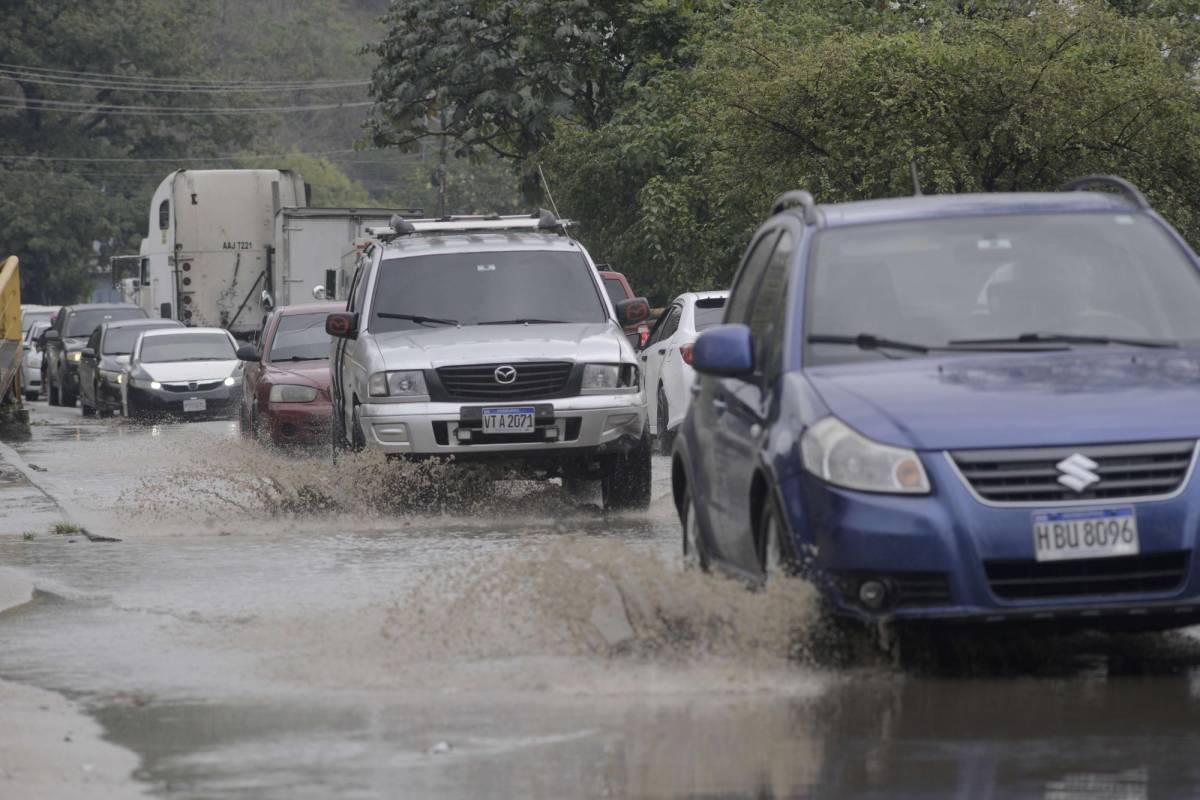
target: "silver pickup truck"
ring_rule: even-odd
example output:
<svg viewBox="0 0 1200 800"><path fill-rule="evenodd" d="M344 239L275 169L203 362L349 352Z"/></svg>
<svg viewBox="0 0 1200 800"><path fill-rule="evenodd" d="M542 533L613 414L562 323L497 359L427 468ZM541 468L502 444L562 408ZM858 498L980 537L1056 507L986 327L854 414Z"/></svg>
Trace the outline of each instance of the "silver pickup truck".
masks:
<svg viewBox="0 0 1200 800"><path fill-rule="evenodd" d="M371 448L398 457L452 457L457 461L494 460L531 477L561 477L568 486L598 480L607 509L646 507L650 498L650 453L646 396L636 354L623 333L623 326L648 318L650 305L642 297L611 303L588 251L568 235L564 222L545 212L533 216L423 220L394 219L392 227L372 231L379 239L360 256L349 290L346 312L330 314L326 324L333 341L331 364L334 450Z"/></svg>

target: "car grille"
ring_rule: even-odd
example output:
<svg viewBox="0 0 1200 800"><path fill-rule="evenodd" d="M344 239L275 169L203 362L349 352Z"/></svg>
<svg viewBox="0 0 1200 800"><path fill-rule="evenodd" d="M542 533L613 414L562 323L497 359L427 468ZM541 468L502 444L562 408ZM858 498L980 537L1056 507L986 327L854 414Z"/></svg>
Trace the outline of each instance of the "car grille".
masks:
<svg viewBox="0 0 1200 800"><path fill-rule="evenodd" d="M527 362L508 364L487 364L456 366L437 368L436 373L446 399L451 401L530 400L562 396L571 381L575 365L570 362ZM500 384L495 375L497 368L505 366L516 368L516 378L511 384Z"/></svg>
<svg viewBox="0 0 1200 800"><path fill-rule="evenodd" d="M214 389L221 385L223 381L216 381L197 382L189 383L163 383L162 386L165 391L182 393L196 391L205 391Z"/></svg>
<svg viewBox="0 0 1200 800"><path fill-rule="evenodd" d="M1190 551L1179 551L1137 556L1047 562L1025 561L986 561L985 569L992 592L999 598L1013 600L1055 598L1097 595L1170 592L1181 586L1186 576Z"/></svg>
<svg viewBox="0 0 1200 800"><path fill-rule="evenodd" d="M964 478L975 492L986 501L997 504L1044 503L1142 498L1168 495L1178 490L1188 475L1194 458L1196 444L1194 440L1156 443L1068 448L1047 448L965 451L951 452L951 457ZM1080 493L1057 482L1064 474L1056 465L1076 454L1084 456L1099 465L1093 472L1101 479Z"/></svg>

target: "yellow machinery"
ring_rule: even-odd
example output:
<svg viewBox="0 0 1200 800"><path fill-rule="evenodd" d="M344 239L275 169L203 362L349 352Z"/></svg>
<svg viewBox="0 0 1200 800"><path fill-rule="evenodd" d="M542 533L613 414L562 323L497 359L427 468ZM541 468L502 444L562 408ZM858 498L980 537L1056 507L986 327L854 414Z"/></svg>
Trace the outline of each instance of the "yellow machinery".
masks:
<svg viewBox="0 0 1200 800"><path fill-rule="evenodd" d="M10 415L21 408L20 366L23 353L22 347L20 281L18 259L11 255L0 265L0 415Z"/></svg>

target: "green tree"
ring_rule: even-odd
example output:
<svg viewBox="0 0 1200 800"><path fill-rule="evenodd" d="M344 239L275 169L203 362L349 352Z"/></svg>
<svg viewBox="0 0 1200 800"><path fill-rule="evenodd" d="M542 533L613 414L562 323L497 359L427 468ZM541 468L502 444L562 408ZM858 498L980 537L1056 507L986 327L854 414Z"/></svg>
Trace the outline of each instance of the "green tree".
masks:
<svg viewBox="0 0 1200 800"><path fill-rule="evenodd" d="M1162 18L1122 15L1097 0L1081 0L1069 6L1047 0L1035 3L945 4L933 20L874 11L829 25L805 11L781 15L780 3L744 6L720 29L703 36L696 68L662 77L595 132L564 123L545 157L561 207L586 221L581 235L597 255L612 258L659 301L682 289L727 285L744 243L778 192L805 187L826 203L911 193L910 163L919 164L927 191L954 192L1054 189L1073 176L1098 172L1123 174L1142 187L1152 202L1193 241L1200 240L1200 213L1190 194L1200 175L1200 103L1187 67L1164 54Z"/></svg>

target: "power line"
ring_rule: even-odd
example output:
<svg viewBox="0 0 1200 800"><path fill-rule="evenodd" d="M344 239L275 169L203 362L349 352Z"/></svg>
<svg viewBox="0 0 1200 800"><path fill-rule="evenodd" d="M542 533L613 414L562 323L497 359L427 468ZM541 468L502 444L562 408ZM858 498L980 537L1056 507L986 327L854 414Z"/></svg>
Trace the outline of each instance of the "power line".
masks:
<svg viewBox="0 0 1200 800"><path fill-rule="evenodd" d="M313 84L300 83L259 86L188 86L170 87L152 84L94 82L61 79L54 77L32 76L17 72L0 70L0 79L9 79L23 83L67 87L74 89L132 91L147 93L192 94L223 94L239 92L256 93L313 92L327 90L360 87L369 85L370 81L348 81Z"/></svg>
<svg viewBox="0 0 1200 800"><path fill-rule="evenodd" d="M368 85L370 81L355 79L327 79L311 81L269 81L211 80L180 78L158 78L150 76L126 75L111 73L90 72L29 66L0 62L0 71L20 73L65 79L72 78L82 81L119 83L126 82L167 87L175 86L226 89L230 87L247 88L284 88L294 86L319 86L349 83L356 85Z"/></svg>
<svg viewBox="0 0 1200 800"><path fill-rule="evenodd" d="M268 154L232 154L209 156L149 157L145 158L131 157L66 157L19 154L0 154L0 161L6 160L73 163L71 162L123 163L175 163L188 161L201 162L264 159L284 159L291 156L334 156L358 154L377 155L377 151L366 151L351 149L317 151L296 151ZM395 164L414 163L423 159L417 154L398 154L397 160L348 160L347 164Z"/></svg>
<svg viewBox="0 0 1200 800"><path fill-rule="evenodd" d="M147 116L207 116L270 113L290 113L363 107L372 105L372 101L282 106L213 107L169 107L105 104L17 97L8 95L0 97L0 109L29 109L65 113L88 114L102 113L116 115Z"/></svg>

